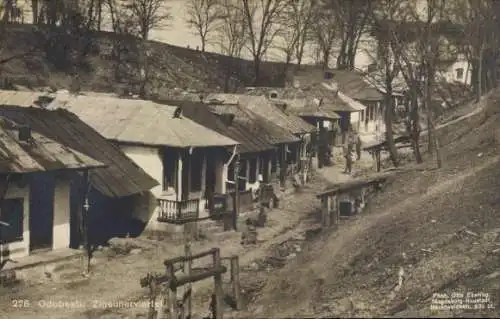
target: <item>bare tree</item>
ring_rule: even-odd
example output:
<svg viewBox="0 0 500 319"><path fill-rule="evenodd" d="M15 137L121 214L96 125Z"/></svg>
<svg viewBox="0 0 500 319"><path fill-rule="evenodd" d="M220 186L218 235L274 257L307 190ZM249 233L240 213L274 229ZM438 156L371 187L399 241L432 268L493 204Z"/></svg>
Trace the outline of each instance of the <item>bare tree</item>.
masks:
<svg viewBox="0 0 500 319"><path fill-rule="evenodd" d="M139 36L144 40L148 40L151 29L166 26L173 16L168 12L169 8L165 5L168 0L124 0L123 6L130 11L132 16L137 24Z"/></svg>
<svg viewBox="0 0 500 319"><path fill-rule="evenodd" d="M415 157L417 164L423 161L420 149L420 136L421 132L420 115L420 102L423 95L423 90L421 81L422 75L422 68L418 66L422 65L422 58L415 55L412 48L412 44L418 36L411 32L407 32L408 26L410 21L409 17L410 8L405 7L404 12L395 17L391 20L375 19L375 23L374 27L376 36L381 39L385 38L389 45L394 58L395 66L399 70L405 81L407 88L406 97L408 100L408 113L405 121L406 129L411 139ZM378 10L388 10L383 7ZM387 53L387 46L384 48ZM387 74L384 79L387 81Z"/></svg>
<svg viewBox="0 0 500 319"><path fill-rule="evenodd" d="M495 55L497 38L495 20L495 13L492 1L484 0L457 0L451 3L453 4L450 17L455 24L459 26L458 31L454 38L456 43L472 65L472 73L473 75L472 84L475 90L477 102L479 100L484 90L496 85L496 67L494 62L488 67L483 67L489 55L493 55L493 60L496 61ZM486 78L490 78L492 83L487 83Z"/></svg>
<svg viewBox="0 0 500 319"><path fill-rule="evenodd" d="M337 23L335 19L335 15L332 7L327 7L323 6L317 6L314 12L314 18L315 22L312 26L314 31L314 39L316 43L318 52L317 52L320 57L322 61L321 62L324 68L328 68L333 47L337 33Z"/></svg>
<svg viewBox="0 0 500 319"><path fill-rule="evenodd" d="M408 13L411 17L411 30L407 30L408 24L405 29L401 23L396 27L389 28L392 50L398 54L402 74L409 88L411 111L409 129L413 138L417 161L421 161L418 146L418 138L420 133L419 122L420 114L419 99L424 106L427 123L429 153L436 153L436 161L438 168L442 166L442 159L434 125L435 119L435 111L432 101L432 93L436 84L437 66L447 47L443 46L442 35L442 22L446 17L446 0L425 0L425 14L419 11L416 6L408 6ZM403 34L407 35L404 39Z"/></svg>
<svg viewBox="0 0 500 319"><path fill-rule="evenodd" d="M373 25L373 32L377 41L377 60L382 73L382 85L385 91L384 120L386 129L385 136L391 160L394 166L398 166L398 162L397 149L395 145L393 133L393 116L395 109L393 94L393 82L400 72L401 64L397 62L399 58L391 43L391 37L388 33L387 24L391 24L390 27L394 28L395 20L401 18L403 14L402 0L378 0L371 16L371 21Z"/></svg>
<svg viewBox="0 0 500 319"><path fill-rule="evenodd" d="M311 36L312 16L313 18L314 3L309 0L299 0L297 1L291 1L285 8L280 20L283 27L280 35L280 39L283 44L280 48L285 54L285 60L288 66L292 59L296 59L298 66L302 63L306 43L310 40Z"/></svg>
<svg viewBox="0 0 500 319"><path fill-rule="evenodd" d="M225 91L228 91L229 87L229 83L235 66L235 58L240 58L242 51L248 40L248 26L245 20L245 12L239 0L220 0L219 7L219 22L215 31L217 39L217 43L220 48L220 52L226 56L230 57L229 62L225 65L227 66L225 82Z"/></svg>
<svg viewBox="0 0 500 319"><path fill-rule="evenodd" d="M205 53L206 46L209 40L209 36L216 27L220 19L220 14L218 0L187 0L187 14L186 21L189 27L195 29L196 34L200 37L201 43L201 51Z"/></svg>
<svg viewBox="0 0 500 319"><path fill-rule="evenodd" d="M284 10L288 4L288 0L264 0L260 1L248 0L241 0L243 4L243 8L245 16L245 20L248 26L250 49L253 58L255 78L255 83L258 84L260 79L260 69L263 58L275 39L280 30L279 19Z"/></svg>
<svg viewBox="0 0 500 319"><path fill-rule="evenodd" d="M370 14L373 0L352 0L348 1L342 0L320 0L319 5L319 11L322 18L317 21L316 29L323 29L324 36L320 39L323 43L319 45L330 51L332 46L327 46L335 38L332 34L334 31L330 29L335 29L335 34L340 42L339 53L337 59L337 68L342 69L346 69L353 70L355 57L361 37L364 33Z"/></svg>

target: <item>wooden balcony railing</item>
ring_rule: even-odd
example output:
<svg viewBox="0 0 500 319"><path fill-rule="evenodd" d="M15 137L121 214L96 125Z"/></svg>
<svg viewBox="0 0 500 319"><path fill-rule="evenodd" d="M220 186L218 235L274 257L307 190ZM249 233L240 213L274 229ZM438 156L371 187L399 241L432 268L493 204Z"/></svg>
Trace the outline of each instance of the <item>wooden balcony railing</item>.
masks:
<svg viewBox="0 0 500 319"><path fill-rule="evenodd" d="M181 224L185 223L199 219L199 209L200 199L191 199L179 201L163 199L158 199L158 203L160 208L159 216L158 217L158 221L176 224Z"/></svg>

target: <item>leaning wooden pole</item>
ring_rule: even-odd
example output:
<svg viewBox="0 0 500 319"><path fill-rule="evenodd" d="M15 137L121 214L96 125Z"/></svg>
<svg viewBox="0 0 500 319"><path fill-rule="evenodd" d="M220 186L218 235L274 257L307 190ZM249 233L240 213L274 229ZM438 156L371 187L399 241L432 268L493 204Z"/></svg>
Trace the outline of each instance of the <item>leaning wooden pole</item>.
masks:
<svg viewBox="0 0 500 319"><path fill-rule="evenodd" d="M233 205L232 223L232 227L236 232L237 228L237 221L239 213L240 200L239 185L239 176L240 158L238 154L235 159L234 171L235 177L234 175L235 185L235 193Z"/></svg>
<svg viewBox="0 0 500 319"><path fill-rule="evenodd" d="M168 303L170 318L175 319L173 318L178 319L177 310L177 286L175 283L175 274L174 265L172 264L166 264L167 272L168 277L169 275L170 281L174 281L174 283L170 282L169 284L168 291Z"/></svg>
<svg viewBox="0 0 500 319"><path fill-rule="evenodd" d="M223 319L223 308L222 310L223 302L223 294L222 277L222 273L216 273L214 276L214 283L215 305L215 319ZM218 248L213 250L213 259L214 269L218 269L221 268L220 248L219 250Z"/></svg>
<svg viewBox="0 0 500 319"><path fill-rule="evenodd" d="M191 276L192 268L192 260L191 255L192 257L191 246L191 237L189 231L185 231L185 246L184 252L186 259L184 263L184 272L185 276ZM183 302L184 314L184 318L191 318L192 314L192 287L191 283L187 283L185 287L184 298Z"/></svg>

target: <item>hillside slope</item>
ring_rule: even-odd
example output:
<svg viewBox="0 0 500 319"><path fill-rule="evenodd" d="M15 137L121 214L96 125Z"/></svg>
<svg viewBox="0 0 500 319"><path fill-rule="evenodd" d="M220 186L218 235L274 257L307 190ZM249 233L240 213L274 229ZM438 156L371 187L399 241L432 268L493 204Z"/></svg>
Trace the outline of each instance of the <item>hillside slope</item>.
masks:
<svg viewBox="0 0 500 319"><path fill-rule="evenodd" d="M231 78L228 82L230 89L253 84L254 78L253 63L247 60L230 58L219 54L207 53L148 40L146 46L138 39L109 32L84 32L80 30L74 30L70 33L58 28L25 24L11 24L3 36L0 58L5 59L31 51L29 55L19 57L1 65L1 80L8 82L32 87L49 86L69 89L75 82L76 75L78 75L78 84L82 90L107 91L120 92L124 90L137 91L141 80L140 67L145 56L145 52L149 51L148 66L150 80L148 84L149 89L156 94L161 94L164 88L176 88L202 90L207 89L216 90L225 88L227 74L231 73ZM261 80L270 85L283 83L284 75L284 67L281 63L263 62ZM82 57L81 51L86 51L89 53Z"/></svg>
<svg viewBox="0 0 500 319"><path fill-rule="evenodd" d="M453 313L430 312L431 297L433 293L455 288L479 289L485 292L500 288L500 274L497 270L500 259L500 156L500 131L498 127L500 92L496 92L484 100L485 111L448 126L440 132L444 155L445 168L438 170L430 168L402 173L387 185L384 191L369 201L369 205L363 214L343 223L340 228L319 241L312 243L304 253L285 267L273 273L255 302L254 315L276 317L307 316L335 317L340 316L410 316L453 315ZM474 315L491 317L500 315L498 302L496 310L474 311ZM402 288L396 288L400 271L404 277ZM454 316L471 315L463 311L455 311Z"/></svg>

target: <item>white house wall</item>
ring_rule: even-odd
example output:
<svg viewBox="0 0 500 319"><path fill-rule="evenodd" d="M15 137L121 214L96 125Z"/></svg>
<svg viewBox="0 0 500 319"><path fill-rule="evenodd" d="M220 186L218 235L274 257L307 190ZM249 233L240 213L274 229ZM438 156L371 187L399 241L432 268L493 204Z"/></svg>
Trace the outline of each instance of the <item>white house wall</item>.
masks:
<svg viewBox="0 0 500 319"><path fill-rule="evenodd" d="M57 178L54 195L53 235L53 240L52 249L60 249L69 248L70 242L70 180L63 178ZM9 258L14 259L29 256L30 254L30 188L28 183L23 187L19 187L18 185L11 183L8 188L5 199L9 199L22 198L24 215L23 220L23 240L3 245L2 249L8 249L9 253Z"/></svg>
<svg viewBox="0 0 500 319"><path fill-rule="evenodd" d="M159 183L159 185L150 190L146 205L147 204L148 208L140 211L134 211L133 216L144 223L148 223L151 221L156 224L156 217L154 213L157 206L157 198L161 197L163 192L163 161L158 148L139 146L128 146L121 145L120 147L123 152L127 156L146 172L149 175ZM175 191L168 199L176 200Z"/></svg>
<svg viewBox="0 0 500 319"><path fill-rule="evenodd" d="M54 195L54 217L53 226L54 224L53 233L53 249L68 248L70 243L70 181L67 179L57 178L56 185Z"/></svg>

